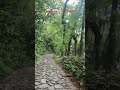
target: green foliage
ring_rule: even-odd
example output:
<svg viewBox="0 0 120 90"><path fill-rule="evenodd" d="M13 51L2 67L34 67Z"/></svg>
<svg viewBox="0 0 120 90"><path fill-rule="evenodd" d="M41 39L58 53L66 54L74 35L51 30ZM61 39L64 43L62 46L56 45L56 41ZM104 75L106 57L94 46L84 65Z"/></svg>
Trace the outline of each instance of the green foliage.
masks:
<svg viewBox="0 0 120 90"><path fill-rule="evenodd" d="M42 31L43 29L44 23L43 25L44 20L44 16L45 17L43 12L45 8L45 4L44 4L43 0L42 1L40 0L36 0L35 3L35 9L36 13L34 14L36 14L35 23L35 58L36 60L41 56L39 55L44 53L41 53L46 51L44 44L44 41L42 40L44 40Z"/></svg>
<svg viewBox="0 0 120 90"><path fill-rule="evenodd" d="M63 57L61 60L61 62L67 70L69 70L77 79L78 77L78 81L79 79L80 83L84 84L82 83L85 83L84 79L85 81L85 67L84 56L83 56L80 58L79 58L75 56L70 56L72 57Z"/></svg>
<svg viewBox="0 0 120 90"><path fill-rule="evenodd" d="M37 0L35 3L36 16L35 25L35 56L36 60L40 55L45 53L48 52L54 53L58 55L62 55L62 53L67 52L67 49L69 41L72 32L77 38L79 44L80 39L79 35L80 35L82 23L81 17L82 17L81 11L79 9L79 5L72 5L68 5L68 9L72 9L72 8L77 11L75 12L66 12L65 20L69 22L66 24L66 28L64 42L65 40L65 47L63 44L63 26L61 22L62 22L62 10L64 6L63 7L64 3L63 1L56 1L52 0L46 1L40 0L42 1ZM54 9L61 10L61 12L57 13L51 12L46 12L46 10L51 10L53 11ZM72 42L71 47L72 45L71 49L74 49L74 42ZM79 47L77 43L77 48ZM79 4L79 1L77 1L78 3ZM74 52L73 50L72 52Z"/></svg>
<svg viewBox="0 0 120 90"><path fill-rule="evenodd" d="M100 71L94 71L90 72L92 71L87 71L86 76L86 85L89 89L96 90L119 90L120 88L120 79L119 75L120 77L120 72L113 72L108 74L101 70L102 71L98 70Z"/></svg>
<svg viewBox="0 0 120 90"><path fill-rule="evenodd" d="M37 0L36 3L36 10L35 33L36 37L35 46L35 51L36 61L40 56L42 54L49 53L47 52L53 53L59 56L59 57L65 55L68 51L68 47L70 47L70 57L59 59L61 58L55 57L56 62L61 64L65 66L65 68L69 70L75 76L79 79L79 81L84 83L84 77L85 71L84 58L80 58L77 56L71 56L74 54L75 50L75 46L76 48L77 49L79 49L80 45L80 40L82 25L82 13L81 6L83 3L80 6L80 1L78 0L76 0L77 4L75 5L69 5L68 3L67 8L69 10L74 10L77 12L65 12L65 16L64 18L66 23L66 27L65 25L66 30L64 32L64 27L62 24L62 15L64 12L60 12L56 13L52 12L45 12L45 10L52 10L52 11L57 9L62 11L62 10L64 6L64 2L63 1L55 0L57 1L53 0L46 1L40 0L42 1ZM71 42L70 46L69 43L71 35L73 36ZM63 39L63 33L65 33L65 37ZM77 43L76 46L75 45L75 38ZM63 45L63 40L66 43L64 44ZM84 39L83 41L86 39L84 38L82 39ZM78 51L80 50L76 50L76 51L80 52Z"/></svg>
<svg viewBox="0 0 120 90"><path fill-rule="evenodd" d="M15 0L17 1L12 0L8 1L4 0L5 1L0 1L1 6L0 7L0 78L2 78L11 73L15 70L22 67L34 65L34 55L33 57L34 49L34 25L33 21L34 9L32 5L32 0L28 3L29 2L25 2L22 0Z"/></svg>

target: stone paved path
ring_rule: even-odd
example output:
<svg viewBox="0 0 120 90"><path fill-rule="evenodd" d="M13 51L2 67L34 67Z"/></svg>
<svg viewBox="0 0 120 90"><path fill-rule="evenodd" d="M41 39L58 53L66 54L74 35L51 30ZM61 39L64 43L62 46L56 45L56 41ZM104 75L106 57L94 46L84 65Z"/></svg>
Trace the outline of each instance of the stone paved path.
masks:
<svg viewBox="0 0 120 90"><path fill-rule="evenodd" d="M61 68L61 67L56 64L56 63L52 58L53 55L49 55L51 54L43 56L42 57L37 63L36 61L35 76L36 76L35 79L35 90L79 90L81 89L76 88L69 79L68 77L65 77L65 73Z"/></svg>

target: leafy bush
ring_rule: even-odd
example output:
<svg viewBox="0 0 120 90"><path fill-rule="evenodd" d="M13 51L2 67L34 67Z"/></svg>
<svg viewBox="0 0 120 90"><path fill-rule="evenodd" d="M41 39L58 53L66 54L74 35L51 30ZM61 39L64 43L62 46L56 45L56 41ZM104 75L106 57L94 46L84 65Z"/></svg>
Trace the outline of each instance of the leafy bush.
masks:
<svg viewBox="0 0 120 90"><path fill-rule="evenodd" d="M9 74L13 71L19 68L30 66L33 66L34 64L34 23L33 23L34 21L32 13L34 13L34 10L32 6L32 0L29 1L31 2L26 2L22 0L16 0L16 1L11 0L7 1L7 0L2 1L4 0L0 1L0 36L0 78L7 77L5 76Z"/></svg>
<svg viewBox="0 0 120 90"><path fill-rule="evenodd" d="M79 58L75 56L70 56L72 57L63 57L61 61L61 62L67 70L68 70L77 78L79 78L77 79L81 82L79 83L84 83L85 81L84 82L85 76L85 67L84 56L83 56L80 58Z"/></svg>

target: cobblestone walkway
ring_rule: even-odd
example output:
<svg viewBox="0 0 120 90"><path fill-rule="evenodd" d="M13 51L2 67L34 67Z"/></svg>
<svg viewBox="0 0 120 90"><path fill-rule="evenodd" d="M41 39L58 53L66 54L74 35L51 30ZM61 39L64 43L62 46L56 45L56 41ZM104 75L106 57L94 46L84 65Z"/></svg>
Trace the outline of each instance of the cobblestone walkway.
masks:
<svg viewBox="0 0 120 90"><path fill-rule="evenodd" d="M49 54L49 55L42 56L41 61L40 59L37 63L36 61L35 76L36 76L35 81L35 87L36 89L34 90L79 90L79 89L75 87L69 79L68 77L65 77L65 73L61 68L61 67L57 65L55 61L52 59L52 55Z"/></svg>

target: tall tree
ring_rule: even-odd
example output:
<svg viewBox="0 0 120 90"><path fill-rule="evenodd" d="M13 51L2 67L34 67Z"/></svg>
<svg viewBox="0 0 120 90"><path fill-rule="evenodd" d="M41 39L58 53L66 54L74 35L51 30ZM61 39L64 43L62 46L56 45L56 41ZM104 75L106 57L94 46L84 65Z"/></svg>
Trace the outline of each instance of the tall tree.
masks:
<svg viewBox="0 0 120 90"><path fill-rule="evenodd" d="M110 27L108 37L108 44L107 49L106 56L104 64L105 64L104 67L106 71L110 71L114 68L115 70L116 66L115 64L116 62L116 56L115 52L116 48L116 41L117 43L116 38L116 32L117 34L116 29L116 19L118 12L117 13L118 4L118 0L112 0L112 7L111 14L110 23Z"/></svg>

